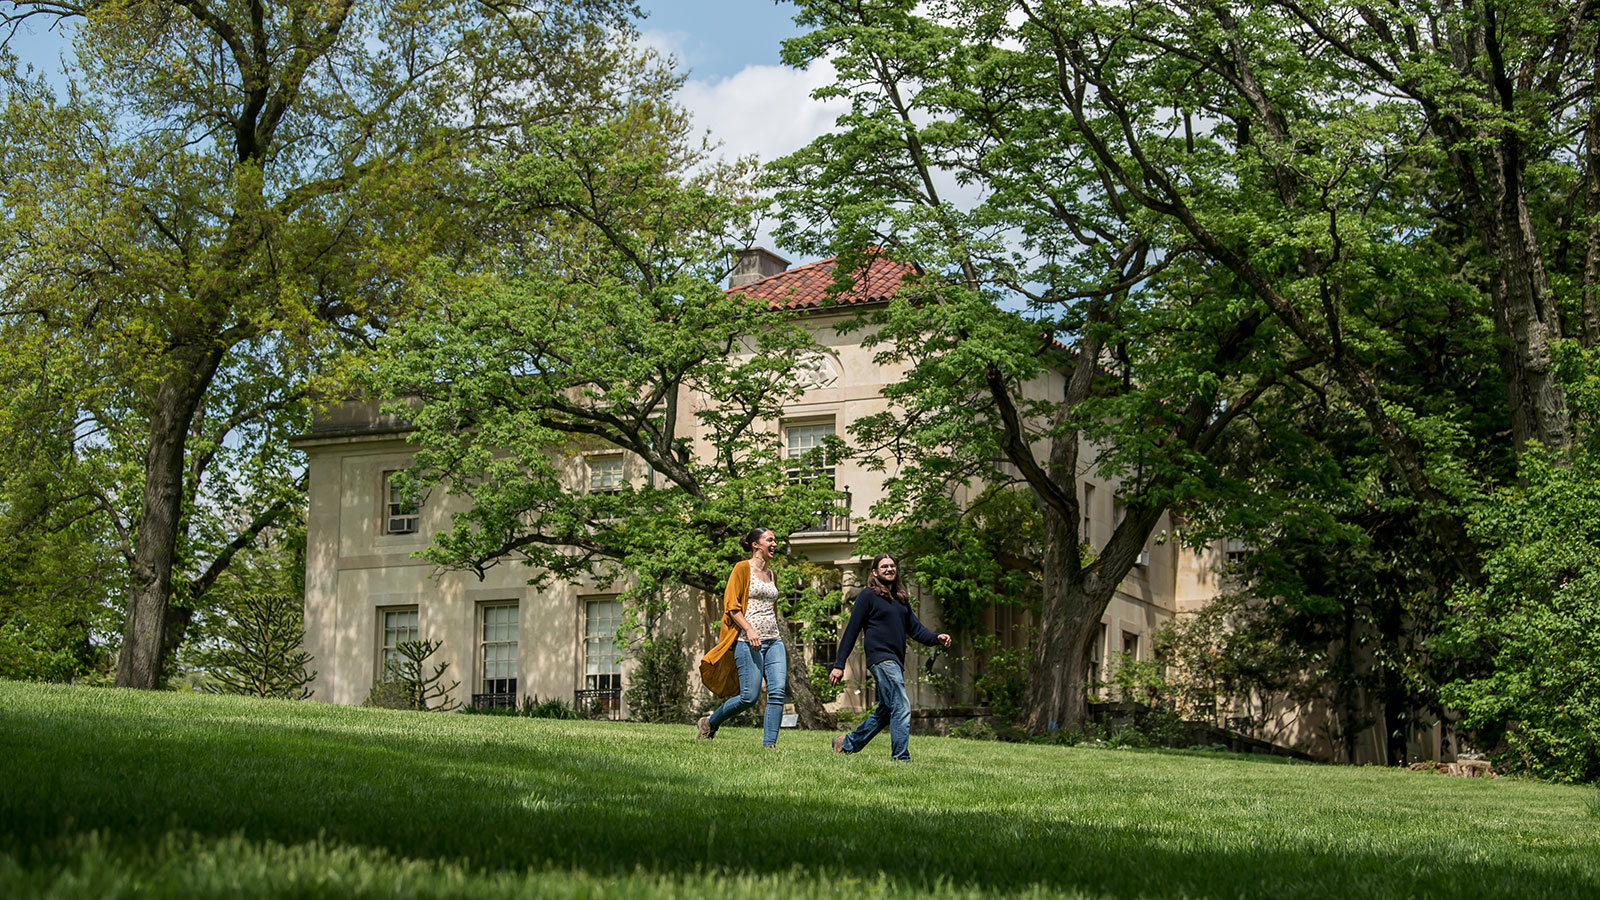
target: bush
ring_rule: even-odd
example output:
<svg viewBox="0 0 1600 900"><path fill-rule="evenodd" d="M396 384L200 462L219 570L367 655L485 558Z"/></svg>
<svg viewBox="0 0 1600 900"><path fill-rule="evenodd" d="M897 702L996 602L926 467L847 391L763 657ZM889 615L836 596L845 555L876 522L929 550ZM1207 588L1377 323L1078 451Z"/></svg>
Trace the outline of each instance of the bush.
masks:
<svg viewBox="0 0 1600 900"><path fill-rule="evenodd" d="M980 717L975 717L952 730L949 736L966 739L1018 743L1030 741L1030 735L1023 729L1010 721Z"/></svg>
<svg viewBox="0 0 1600 900"><path fill-rule="evenodd" d="M1152 746L1150 739L1136 727L1128 727L1117 730L1113 733L1107 743L1109 747L1116 749L1143 749Z"/></svg>
<svg viewBox="0 0 1600 900"><path fill-rule="evenodd" d="M681 723L690 721L688 686L689 661L684 649L681 633L643 642L637 655L638 665L632 674L625 695L631 717L640 722Z"/></svg>
<svg viewBox="0 0 1600 900"><path fill-rule="evenodd" d="M1021 712L1027 686L1028 653L1025 649L995 650L985 659L984 673L976 678L975 683L986 699L994 715L1007 719L1017 717Z"/></svg>
<svg viewBox="0 0 1600 900"><path fill-rule="evenodd" d="M1091 722L1085 722L1080 726L1076 725L1060 728L1053 732L1029 737L1029 742L1061 746L1074 746L1085 743L1092 744L1104 743L1105 739L1100 728Z"/></svg>
<svg viewBox="0 0 1600 900"><path fill-rule="evenodd" d="M997 741L998 737L994 729L981 717L974 717L961 725L951 730L949 736L955 738L985 741Z"/></svg>
<svg viewBox="0 0 1600 900"><path fill-rule="evenodd" d="M306 668L312 657L304 649L304 601L302 597L275 592L264 593L238 592L224 605L216 646L199 654L200 661L212 677L206 689L219 693L288 699L308 699L313 692L309 685L317 673Z"/></svg>
<svg viewBox="0 0 1600 900"><path fill-rule="evenodd" d="M1558 781L1600 780L1600 609L1600 452L1586 451L1566 466L1542 452L1530 452L1522 462L1523 484L1503 489L1475 513L1470 527L1486 548L1483 585L1458 593L1457 617L1449 637L1439 648L1468 659L1489 657L1486 673L1457 679L1443 687L1444 700L1464 711L1462 724L1499 749L1493 754L1498 768Z"/></svg>
<svg viewBox="0 0 1600 900"><path fill-rule="evenodd" d="M812 690L819 702L824 704L834 701L845 690L846 683L842 681L836 685L831 683L829 677L831 666L815 663L809 665L808 674L808 680Z"/></svg>
<svg viewBox="0 0 1600 900"><path fill-rule="evenodd" d="M577 720L585 718L582 712L574 706L556 698L541 701L535 696L524 697L520 714L527 717L569 720Z"/></svg>
<svg viewBox="0 0 1600 900"><path fill-rule="evenodd" d="M398 681L387 678L373 685L362 705L366 707L389 709L414 709L410 690Z"/></svg>
<svg viewBox="0 0 1600 900"><path fill-rule="evenodd" d="M1167 747L1184 747L1189 745L1189 731L1177 711L1170 704L1158 704L1136 720L1135 729L1153 745Z"/></svg>
<svg viewBox="0 0 1600 900"><path fill-rule="evenodd" d="M541 701L535 696L525 696L520 707L512 706L467 706L461 710L464 714L577 720L585 718L575 707L558 699Z"/></svg>

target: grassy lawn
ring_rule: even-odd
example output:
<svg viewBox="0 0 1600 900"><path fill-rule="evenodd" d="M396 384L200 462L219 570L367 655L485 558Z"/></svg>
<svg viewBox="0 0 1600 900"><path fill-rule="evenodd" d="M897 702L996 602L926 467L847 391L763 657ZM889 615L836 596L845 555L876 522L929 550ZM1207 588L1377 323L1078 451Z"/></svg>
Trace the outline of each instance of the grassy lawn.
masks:
<svg viewBox="0 0 1600 900"><path fill-rule="evenodd" d="M696 741L693 728L416 713L0 682L0 897L637 897L664 898L911 897L1436 898L1600 897L1600 826L1593 788L1309 765L1220 754L1063 748L914 737L912 764L890 764L886 734L856 757L833 756L825 734L785 732L776 751L763 751L754 730L726 729L710 744Z"/></svg>

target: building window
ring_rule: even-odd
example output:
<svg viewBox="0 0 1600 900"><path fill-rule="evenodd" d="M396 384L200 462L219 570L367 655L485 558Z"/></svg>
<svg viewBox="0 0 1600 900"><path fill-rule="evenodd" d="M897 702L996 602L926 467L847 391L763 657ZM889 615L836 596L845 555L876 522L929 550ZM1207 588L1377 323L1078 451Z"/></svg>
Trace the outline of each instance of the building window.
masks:
<svg viewBox="0 0 1600 900"><path fill-rule="evenodd" d="M1139 659L1139 638L1138 634L1130 632L1123 632L1122 638L1123 642L1123 651L1127 659L1131 661L1135 661Z"/></svg>
<svg viewBox="0 0 1600 900"><path fill-rule="evenodd" d="M785 426L786 457L791 461L789 476L794 482L808 482L814 479L823 479L830 487L834 485L835 469L834 460L825 453L827 439L836 435L834 422ZM836 502L847 511L843 514L835 514L826 509L818 510L816 524L799 530L803 532L848 532L851 527L850 510L852 499L846 487L843 497ZM807 459L808 454L818 454Z"/></svg>
<svg viewBox="0 0 1600 900"><path fill-rule="evenodd" d="M379 620L381 629L379 663L375 679L382 681L391 663L398 664L400 657L397 650L399 643L406 641L415 641L419 639L418 618L418 609L414 607L387 608L379 610Z"/></svg>
<svg viewBox="0 0 1600 900"><path fill-rule="evenodd" d="M575 706L592 717L620 717L621 703L621 656L614 640L623 618L622 605L618 600L607 599L586 601L585 608L583 686L575 692Z"/></svg>
<svg viewBox="0 0 1600 900"><path fill-rule="evenodd" d="M836 661L838 649L837 637L830 639L819 639L811 644L811 663L819 665L830 666Z"/></svg>
<svg viewBox="0 0 1600 900"><path fill-rule="evenodd" d="M1013 604L998 603L994 607L995 634L1002 648L1013 651L1026 649L1029 643L1028 611L1026 607Z"/></svg>
<svg viewBox="0 0 1600 900"><path fill-rule="evenodd" d="M615 643L615 636L622 623L622 604L615 600L596 600L586 602L585 623L585 673L584 688L590 690L614 690L621 688L620 653Z"/></svg>
<svg viewBox="0 0 1600 900"><path fill-rule="evenodd" d="M1230 538L1225 541L1224 554L1225 561L1231 563L1240 562L1247 557L1251 549L1245 540L1237 538Z"/></svg>
<svg viewBox="0 0 1600 900"><path fill-rule="evenodd" d="M1102 623L1097 626L1095 639L1089 651L1088 672L1089 692L1091 697L1098 696L1107 631L1106 625Z"/></svg>
<svg viewBox="0 0 1600 900"><path fill-rule="evenodd" d="M388 534L412 534L418 531L420 516L420 498L413 489L407 489L398 481L399 471L386 471L384 475L385 507L384 526L383 533Z"/></svg>
<svg viewBox="0 0 1600 900"><path fill-rule="evenodd" d="M787 459L795 461L789 472L792 478L803 479L825 476L831 481L835 475L834 461L824 455L818 460L813 460L810 465L802 465L798 462L810 452L823 449L826 444L826 439L835 435L835 423L823 423L785 426Z"/></svg>
<svg viewBox="0 0 1600 900"><path fill-rule="evenodd" d="M517 603L496 603L480 606L481 621L479 646L480 672L480 691L473 698L473 706L515 706L517 686L518 607Z"/></svg>
<svg viewBox="0 0 1600 900"><path fill-rule="evenodd" d="M1095 487L1086 481L1083 485L1083 497L1081 505L1081 528L1079 540L1083 545L1093 546L1093 510L1095 495Z"/></svg>
<svg viewBox="0 0 1600 900"><path fill-rule="evenodd" d="M623 468L624 458L619 454L611 455L595 455L587 458L589 474L588 493L610 495L619 493L624 483Z"/></svg>

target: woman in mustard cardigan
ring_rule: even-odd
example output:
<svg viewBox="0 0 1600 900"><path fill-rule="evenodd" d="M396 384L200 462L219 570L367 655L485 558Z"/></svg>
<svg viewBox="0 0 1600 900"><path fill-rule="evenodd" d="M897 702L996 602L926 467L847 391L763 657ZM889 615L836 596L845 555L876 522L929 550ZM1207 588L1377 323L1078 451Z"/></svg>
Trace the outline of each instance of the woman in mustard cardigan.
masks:
<svg viewBox="0 0 1600 900"><path fill-rule="evenodd" d="M741 546L751 553L750 559L736 564L726 584L721 632L717 644L702 659L700 669L703 682L715 695L731 697L711 714L698 720L698 736L702 739L713 739L721 722L756 704L764 677L767 690L767 702L763 722L763 747L775 747L786 697L787 673L786 651L779 635L776 607L778 592L770 562L778 543L771 529L755 528L741 540Z"/></svg>

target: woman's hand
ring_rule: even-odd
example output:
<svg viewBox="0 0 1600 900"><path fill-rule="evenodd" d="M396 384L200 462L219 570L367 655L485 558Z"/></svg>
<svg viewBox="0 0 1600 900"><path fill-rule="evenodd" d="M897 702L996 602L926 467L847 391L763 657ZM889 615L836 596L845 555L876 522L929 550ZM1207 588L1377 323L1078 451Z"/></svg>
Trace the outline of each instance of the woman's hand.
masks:
<svg viewBox="0 0 1600 900"><path fill-rule="evenodd" d="M747 641L753 651L760 651L762 644L761 639L759 635L753 631L750 631L747 636Z"/></svg>

